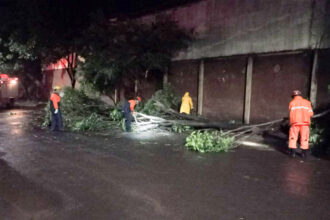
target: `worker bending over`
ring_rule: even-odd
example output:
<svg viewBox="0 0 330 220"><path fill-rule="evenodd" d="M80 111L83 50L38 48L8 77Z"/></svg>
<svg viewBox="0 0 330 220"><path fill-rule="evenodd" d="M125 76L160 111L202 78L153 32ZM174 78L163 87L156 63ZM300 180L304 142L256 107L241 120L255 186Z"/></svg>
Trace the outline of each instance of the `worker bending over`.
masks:
<svg viewBox="0 0 330 220"><path fill-rule="evenodd" d="M289 142L290 156L295 158L297 146L297 140L300 132L300 143L302 151L302 157L305 158L307 157L307 152L309 148L309 128L311 121L311 117L313 116L313 112L312 107L310 101L306 100L301 96L301 92L299 90L295 90L292 94L293 98L289 105L290 119L290 123Z"/></svg>
<svg viewBox="0 0 330 220"><path fill-rule="evenodd" d="M52 131L59 130L63 130L62 115L61 116L60 103L61 99L59 94L62 87L56 86L53 88L53 93L51 94L50 101L51 120L51 129Z"/></svg>
<svg viewBox="0 0 330 220"><path fill-rule="evenodd" d="M189 92L186 92L184 96L182 97L182 101L180 109L180 113L190 114L191 109L193 109L193 104L192 99L189 95Z"/></svg>
<svg viewBox="0 0 330 220"><path fill-rule="evenodd" d="M133 119L133 115L131 114L135 114L134 110L135 106L141 102L141 98L138 96L137 95L136 99L129 100L124 103L122 110L125 121L125 128L127 132L130 132L131 130L131 123Z"/></svg>

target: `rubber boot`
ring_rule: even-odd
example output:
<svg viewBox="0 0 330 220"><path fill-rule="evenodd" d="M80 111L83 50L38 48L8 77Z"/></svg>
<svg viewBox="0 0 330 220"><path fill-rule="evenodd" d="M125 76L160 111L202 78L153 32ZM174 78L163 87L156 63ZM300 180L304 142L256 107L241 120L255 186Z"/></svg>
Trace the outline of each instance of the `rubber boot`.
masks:
<svg viewBox="0 0 330 220"><path fill-rule="evenodd" d="M303 159L307 159L307 150L302 150L302 151L301 155Z"/></svg>
<svg viewBox="0 0 330 220"><path fill-rule="evenodd" d="M289 154L291 158L295 158L296 157L296 153L295 149L290 149L290 150Z"/></svg>

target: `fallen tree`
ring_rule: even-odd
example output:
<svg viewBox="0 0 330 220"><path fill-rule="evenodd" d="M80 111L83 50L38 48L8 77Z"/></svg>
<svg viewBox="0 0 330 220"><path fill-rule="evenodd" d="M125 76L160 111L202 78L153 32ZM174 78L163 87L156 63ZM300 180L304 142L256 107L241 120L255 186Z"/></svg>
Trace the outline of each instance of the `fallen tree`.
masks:
<svg viewBox="0 0 330 220"><path fill-rule="evenodd" d="M188 116L183 116L182 119L167 119L160 117L156 116L152 116L137 112L134 116L135 121L137 126L141 127L146 126L145 130L147 130L147 126L150 130L151 129L159 127L164 127L162 128L170 127L174 125L179 125L192 127L200 129L211 129L209 128L218 129L226 129L231 128L234 126L223 122L217 122L203 121L205 120L200 121L192 119L183 119Z"/></svg>
<svg viewBox="0 0 330 220"><path fill-rule="evenodd" d="M63 122L65 128L73 131L103 131L110 130L119 123L115 122L121 120L121 113L116 109L111 108L98 99L94 99L87 96L83 90L79 90L68 88L64 88L64 95L61 101L61 107ZM43 127L48 127L51 125L51 121L50 104L48 103L45 108L44 116Z"/></svg>
<svg viewBox="0 0 330 220"><path fill-rule="evenodd" d="M136 113L134 117L136 124L136 131L144 131L159 128L167 128L179 125L192 127L199 130L197 132L193 132L187 139L186 145L188 148L202 152L211 152L226 151L240 145L242 141L254 135L263 133L270 130L281 127L278 125L289 125L288 118L279 119L259 124L247 125L237 127L237 125L233 125L223 122L213 122L201 117L181 114L170 108L164 109L161 103L155 103L163 112L165 117L152 116L141 113ZM313 116L316 119L324 116L330 113L330 109ZM209 142L209 148L205 147L207 144L203 145L203 142ZM195 139L201 139L202 141ZM218 137L211 137L216 136Z"/></svg>
<svg viewBox="0 0 330 220"><path fill-rule="evenodd" d="M176 112L172 109L163 110L167 113L171 113L169 114L174 115L179 119L167 119L160 117L156 116L152 116L137 112L134 116L135 121L138 126L150 126L149 130L150 129L158 127L168 127L172 126L176 124L184 125L196 128L204 129L219 129L228 130L223 133L226 135L232 135L236 137L240 136L247 133L258 133L264 130L267 130L275 125L288 122L288 118L279 119L263 123L250 125L246 125L238 127L235 125L230 125L224 122L212 122L200 117L193 116L182 114ZM330 113L330 109L320 113L313 116L312 118L318 118Z"/></svg>
<svg viewBox="0 0 330 220"><path fill-rule="evenodd" d="M179 113L173 109L169 108L165 108L163 104L159 102L154 103L164 114L164 118L155 116L151 116L141 113L136 113L135 120L137 123L142 122L145 124L153 124L166 127L171 126L177 124L185 125L197 128L216 129L223 129L228 130L223 134L234 134L234 133L238 136L245 133L252 132L257 133L261 130L269 128L277 124L281 124L288 122L288 118L284 118L258 124L240 126L233 124L229 124L225 122L219 121L211 121L207 119L200 116L196 116L184 114ZM312 118L318 118L324 116L329 113L330 113L330 109L322 112L313 116ZM170 117L166 117L168 114ZM166 118L171 118L167 120Z"/></svg>

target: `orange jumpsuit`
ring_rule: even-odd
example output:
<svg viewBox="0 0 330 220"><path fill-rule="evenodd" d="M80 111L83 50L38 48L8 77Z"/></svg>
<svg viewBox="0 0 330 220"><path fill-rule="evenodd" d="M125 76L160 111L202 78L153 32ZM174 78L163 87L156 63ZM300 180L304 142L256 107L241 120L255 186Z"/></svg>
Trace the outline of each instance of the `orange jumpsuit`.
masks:
<svg viewBox="0 0 330 220"><path fill-rule="evenodd" d="M313 112L312 107L310 101L304 99L300 96L295 96L293 100L291 101L289 105L290 119L290 126L291 124L289 135L289 148L292 149L296 149L297 147L297 140L300 132L300 139L301 149L306 150L309 148L309 128L311 121L311 116L313 116Z"/></svg>

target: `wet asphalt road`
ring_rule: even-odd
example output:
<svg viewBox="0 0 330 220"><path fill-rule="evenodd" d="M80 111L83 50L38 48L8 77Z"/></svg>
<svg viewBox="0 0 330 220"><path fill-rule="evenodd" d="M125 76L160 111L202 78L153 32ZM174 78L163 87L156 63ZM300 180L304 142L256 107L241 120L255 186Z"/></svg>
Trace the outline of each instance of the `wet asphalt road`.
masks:
<svg viewBox="0 0 330 220"><path fill-rule="evenodd" d="M259 149L242 147L232 152L216 154L199 154L185 150L183 146L183 138L179 136L144 133L136 135L130 135L115 131L108 135L88 135L69 133L52 133L48 131L30 127L32 110L12 110L13 116L4 110L0 111L0 219L80 219L243 219L330 219L330 162L310 157L307 161L303 162L299 159L290 159L284 154L271 148Z"/></svg>

